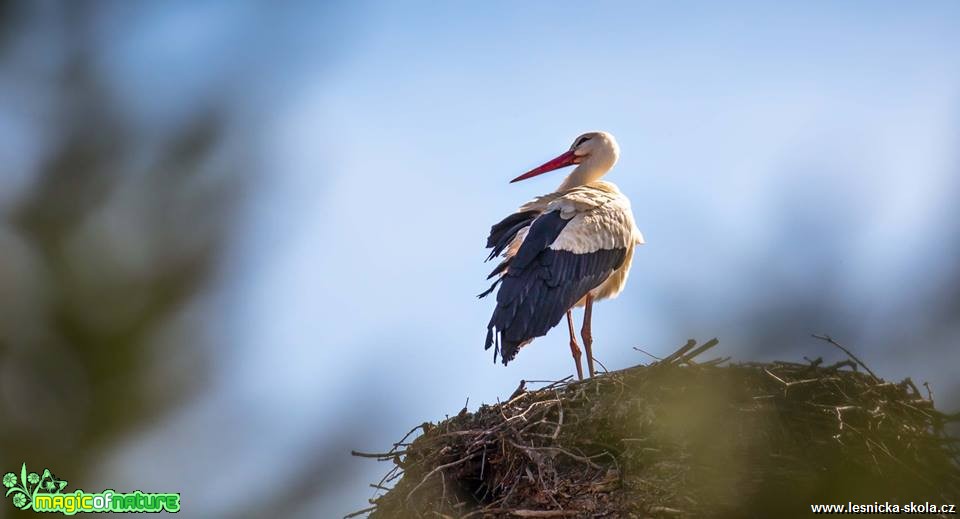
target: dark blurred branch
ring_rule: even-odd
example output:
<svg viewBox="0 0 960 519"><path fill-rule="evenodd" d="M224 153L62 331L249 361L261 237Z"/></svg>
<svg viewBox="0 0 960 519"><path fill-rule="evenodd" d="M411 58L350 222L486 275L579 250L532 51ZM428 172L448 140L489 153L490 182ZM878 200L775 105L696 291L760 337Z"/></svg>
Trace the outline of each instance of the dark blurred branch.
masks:
<svg viewBox="0 0 960 519"><path fill-rule="evenodd" d="M836 347L845 353L855 362L866 370L875 381L879 381L880 380L872 370L849 350L840 344L836 342L833 338L828 335L823 335L811 334L812 337L825 341Z"/></svg>

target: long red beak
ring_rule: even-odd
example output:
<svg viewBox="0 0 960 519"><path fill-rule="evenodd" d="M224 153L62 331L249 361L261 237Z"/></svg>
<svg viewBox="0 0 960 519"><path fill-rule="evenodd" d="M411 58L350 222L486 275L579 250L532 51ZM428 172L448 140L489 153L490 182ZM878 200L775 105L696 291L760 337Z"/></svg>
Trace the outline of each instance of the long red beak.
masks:
<svg viewBox="0 0 960 519"><path fill-rule="evenodd" d="M521 175L510 181L512 183L531 178L544 173L575 164L578 158L575 154L573 150L566 152L536 168L533 169Z"/></svg>

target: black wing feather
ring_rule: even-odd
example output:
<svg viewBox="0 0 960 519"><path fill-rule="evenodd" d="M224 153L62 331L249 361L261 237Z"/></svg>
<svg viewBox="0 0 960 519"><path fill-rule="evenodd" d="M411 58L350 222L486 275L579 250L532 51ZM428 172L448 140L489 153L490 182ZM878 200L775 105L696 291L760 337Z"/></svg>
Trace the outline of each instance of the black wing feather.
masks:
<svg viewBox="0 0 960 519"><path fill-rule="evenodd" d="M524 269L545 249L551 245L571 220L563 218L559 211L552 211L541 215L533 221L528 232L516 254L511 259L508 274Z"/></svg>
<svg viewBox="0 0 960 519"><path fill-rule="evenodd" d="M492 226L487 241L486 248L491 248L492 250L487 259L489 261L503 252L513 240L517 233L523 228L529 225L536 219L540 212L536 210L531 210L511 214L496 224Z"/></svg>
<svg viewBox="0 0 960 519"><path fill-rule="evenodd" d="M622 265L626 254L626 248L603 249L588 253L578 254L569 251L550 249L551 245L570 221L562 217L558 211L539 215L533 222L516 255L495 270L494 274L506 273L498 280L501 284L497 296L497 306L488 325L485 347L498 346L504 365L513 359L521 346L536 337L543 336L561 320L566 312L591 290L603 283L611 273ZM507 226L502 221L499 225L506 232L518 224ZM487 294L496 287L495 282Z"/></svg>
<svg viewBox="0 0 960 519"><path fill-rule="evenodd" d="M544 256L550 256L550 262L546 265L538 261L517 272L512 272L503 277L497 297L497 306L488 325L488 332L494 329L494 335L499 334L502 343L500 353L504 365L513 359L521 346L534 338L542 336L559 323L566 312L591 290L603 283L612 272L622 264L626 254L626 248L604 249L592 253L580 254L547 248L540 253ZM493 344L488 334L487 349ZM551 287L555 279L563 280Z"/></svg>

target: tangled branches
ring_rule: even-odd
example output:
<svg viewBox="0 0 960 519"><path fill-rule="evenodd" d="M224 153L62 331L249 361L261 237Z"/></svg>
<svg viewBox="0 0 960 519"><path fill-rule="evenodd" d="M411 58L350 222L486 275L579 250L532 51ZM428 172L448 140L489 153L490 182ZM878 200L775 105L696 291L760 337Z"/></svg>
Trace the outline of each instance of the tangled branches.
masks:
<svg viewBox="0 0 960 519"><path fill-rule="evenodd" d="M858 371L859 359L823 366L822 360L724 365L725 359L696 363L694 359L717 343L713 341L698 346L692 341L663 360L579 382L559 381L530 392L522 385L508 401L461 413L436 425L427 422L415 428L388 452L362 455L393 461L395 467L374 487L385 492L372 502L371 517L679 517L800 514L811 503L906 500L955 503L960 496L959 439L946 435L944 424L957 418L938 412L909 379L897 385ZM423 432L415 441L406 441L418 431Z"/></svg>

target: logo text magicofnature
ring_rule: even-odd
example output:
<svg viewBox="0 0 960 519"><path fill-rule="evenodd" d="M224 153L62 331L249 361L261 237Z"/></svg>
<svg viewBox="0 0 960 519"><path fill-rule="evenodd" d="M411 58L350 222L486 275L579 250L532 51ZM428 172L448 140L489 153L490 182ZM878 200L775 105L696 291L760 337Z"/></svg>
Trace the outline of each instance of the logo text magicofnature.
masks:
<svg viewBox="0 0 960 519"><path fill-rule="evenodd" d="M25 464L22 464L19 476L11 471L3 475L2 484L7 489L5 495L11 499L13 505L22 510L31 509L38 512L56 512L72 515L78 512L158 512L163 511L176 512L180 510L180 493L143 493L138 490L130 493L119 493L110 489L97 493L90 493L79 490L67 493L63 491L67 485L67 481L59 479L46 468L41 474L28 472Z"/></svg>

